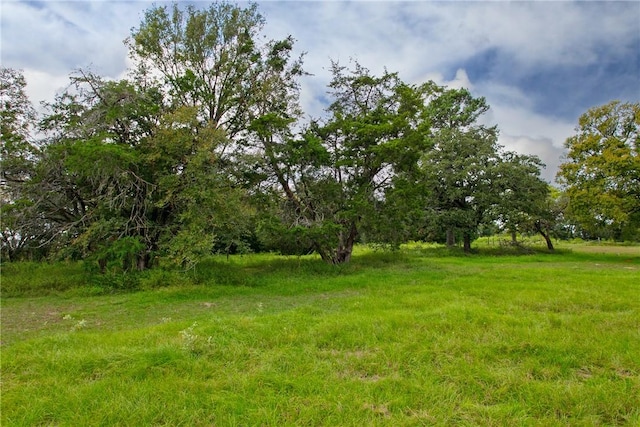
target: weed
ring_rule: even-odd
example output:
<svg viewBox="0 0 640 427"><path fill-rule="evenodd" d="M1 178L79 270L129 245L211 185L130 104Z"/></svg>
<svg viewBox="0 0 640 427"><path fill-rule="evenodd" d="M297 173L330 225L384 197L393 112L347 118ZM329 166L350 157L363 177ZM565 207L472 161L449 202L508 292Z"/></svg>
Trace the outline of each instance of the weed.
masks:
<svg viewBox="0 0 640 427"><path fill-rule="evenodd" d="M192 325L185 329L180 331L179 333L182 339L182 347L183 349L191 352L195 352L197 343L199 339L199 335L195 334L194 329L199 325L195 321Z"/></svg>
<svg viewBox="0 0 640 427"><path fill-rule="evenodd" d="M72 330L76 331L87 327L87 321L84 319L80 319L82 320L77 321L72 328Z"/></svg>

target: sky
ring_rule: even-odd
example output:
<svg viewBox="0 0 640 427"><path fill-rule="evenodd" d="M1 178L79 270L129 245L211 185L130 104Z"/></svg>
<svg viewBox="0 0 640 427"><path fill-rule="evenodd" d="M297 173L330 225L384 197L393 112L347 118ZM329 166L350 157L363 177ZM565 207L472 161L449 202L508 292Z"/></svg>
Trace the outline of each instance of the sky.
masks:
<svg viewBox="0 0 640 427"><path fill-rule="evenodd" d="M301 98L303 109L310 117L319 118L327 105L327 86L332 59L348 66L352 58L378 75L385 69L398 73L404 81L417 84L430 80L452 88L466 87L475 96L485 97L491 108L482 120L486 125L497 125L500 131L499 142L505 149L539 156L547 166L542 172L543 179L553 182L564 151L564 141L575 133L579 116L590 108L613 101L640 102L640 1L387 1L257 1L259 10L266 20L264 34L269 39L282 39L290 35L296 40L296 53L305 52L305 68L311 75L303 78ZM122 78L131 64L123 41L141 21L145 10L155 5L169 4L162 1L54 1L0 0L0 58L2 66L23 70L27 83L27 93L34 104L50 100L68 85L68 75L79 68L88 69L107 78ZM205 8L210 2L192 2Z"/></svg>

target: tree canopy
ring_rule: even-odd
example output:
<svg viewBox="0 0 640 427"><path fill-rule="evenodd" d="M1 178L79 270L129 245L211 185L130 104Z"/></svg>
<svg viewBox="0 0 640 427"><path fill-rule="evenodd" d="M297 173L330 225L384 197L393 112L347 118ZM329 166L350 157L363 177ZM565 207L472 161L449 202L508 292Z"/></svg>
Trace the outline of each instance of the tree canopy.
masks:
<svg viewBox="0 0 640 427"><path fill-rule="evenodd" d="M100 272L146 269L163 260L189 268L214 251L271 250L294 253L317 252L328 264L349 262L356 241L397 245L410 239L460 235L466 251L485 224L499 224L515 232L543 219L549 187L539 178L540 161L535 157L505 152L497 143L498 127L479 124L490 105L465 89L447 89L430 81L411 85L389 70L377 76L354 61L347 66L332 61L326 116L306 119L300 106L300 78L310 78L303 69L303 55L293 57L295 42L291 36L267 41L260 35L265 21L254 3L245 7L216 2L204 9L190 5L152 6L126 41L134 64L127 78L115 82L83 69L71 75L71 85L37 118L24 93L25 82L20 72L2 68L2 193L3 199L2 252L10 257L60 256L92 260Z"/></svg>
<svg viewBox="0 0 640 427"><path fill-rule="evenodd" d="M566 140L567 156L558 173L558 182L565 187L568 199L568 215L576 220L590 236L623 239L640 238L640 103L623 103L614 100L608 104L590 109L579 118L576 134Z"/></svg>

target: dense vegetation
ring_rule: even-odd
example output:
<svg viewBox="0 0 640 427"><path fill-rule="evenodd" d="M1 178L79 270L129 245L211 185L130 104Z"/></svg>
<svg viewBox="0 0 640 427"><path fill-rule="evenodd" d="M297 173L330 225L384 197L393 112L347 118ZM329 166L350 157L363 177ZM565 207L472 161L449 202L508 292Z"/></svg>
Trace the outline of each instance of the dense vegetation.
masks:
<svg viewBox="0 0 640 427"><path fill-rule="evenodd" d="M293 37L263 42L260 33L265 22L256 7L216 3L204 9L181 5L151 7L126 41L134 65L125 80L111 81L84 69L72 74L70 87L46 106L46 112L38 116L25 95L25 81L19 70L1 69L2 113L2 225L0 232L3 259L90 259L96 272L115 274L170 262L188 269L213 252L277 251L287 254L317 253L329 264L349 262L355 242L396 246L409 240L461 242L467 252L476 237L498 231L540 233L553 250L551 235L637 239L640 222L638 137L639 105L613 103L588 112L581 120L579 134L567 141L569 160L560 173L567 192L552 191L539 177L540 159L506 151L497 144L498 127L481 124L489 105L466 90L440 87L432 82L408 83L391 71L376 76L360 65L332 63L326 117L307 119L299 104L299 81L307 77L302 56L295 58Z"/></svg>

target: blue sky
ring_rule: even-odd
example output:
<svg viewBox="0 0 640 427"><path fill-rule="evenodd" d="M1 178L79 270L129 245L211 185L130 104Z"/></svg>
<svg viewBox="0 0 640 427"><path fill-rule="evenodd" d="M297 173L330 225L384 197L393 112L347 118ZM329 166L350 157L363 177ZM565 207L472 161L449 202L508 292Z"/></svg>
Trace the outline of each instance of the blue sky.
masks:
<svg viewBox="0 0 640 427"><path fill-rule="evenodd" d="M267 38L283 38L290 34L297 40L298 52L306 51L305 68L313 74L302 82L302 103L306 112L314 118L322 114L331 58L346 65L352 57L374 72L397 71L404 80L415 83L431 80L454 87L468 87L475 96L485 96L492 108L483 120L488 124L497 124L501 132L499 142L508 149L540 156L547 166L543 176L552 182L561 159L565 139L573 134L579 116L589 108L616 99L633 102L640 102L640 2L588 2L424 1L326 1L322 2L292 1L261 1L258 8L268 21L264 31ZM22 69L27 79L29 95L34 103L52 99L53 95L67 84L69 73L78 68L90 68L96 73L112 78L124 77L129 62L123 41L153 3L149 1L31 1L1 0L1 61L3 66Z"/></svg>

